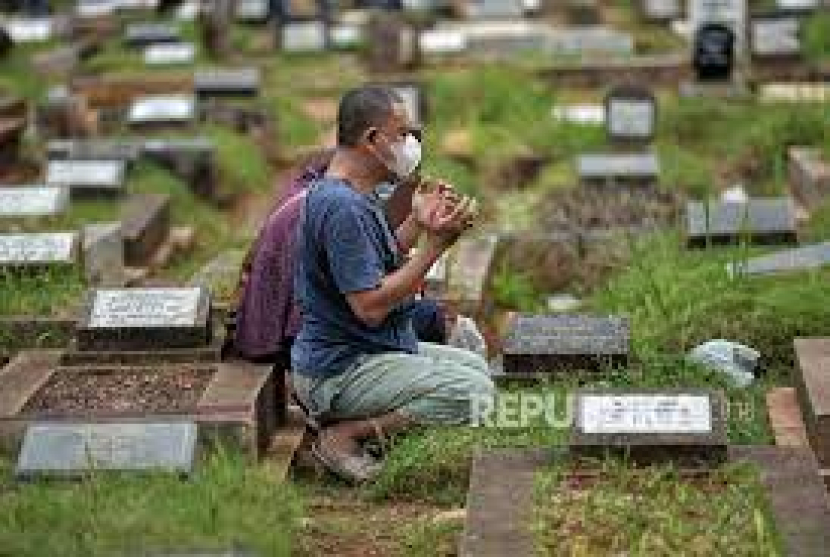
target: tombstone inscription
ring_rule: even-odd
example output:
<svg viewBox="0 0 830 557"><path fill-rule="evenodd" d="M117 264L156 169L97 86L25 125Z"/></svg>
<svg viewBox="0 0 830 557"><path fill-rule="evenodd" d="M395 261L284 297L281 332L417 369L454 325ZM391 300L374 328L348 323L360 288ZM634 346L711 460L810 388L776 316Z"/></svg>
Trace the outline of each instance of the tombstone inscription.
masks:
<svg viewBox="0 0 830 557"><path fill-rule="evenodd" d="M597 370L605 366L623 366L628 362L630 336L628 319L613 317L599 317L550 315L546 316L518 316L504 342L504 370L506 374L534 376L576 369Z"/></svg>
<svg viewBox="0 0 830 557"><path fill-rule="evenodd" d="M74 265L77 261L79 246L79 238L77 233L70 232L0 234L0 267L11 268L26 268L59 265Z"/></svg>
<svg viewBox="0 0 830 557"><path fill-rule="evenodd" d="M53 216L65 211L69 202L69 192L66 188L42 186L16 186L0 188L0 218Z"/></svg>
<svg viewBox="0 0 830 557"><path fill-rule="evenodd" d="M129 117L130 123L134 125L190 122L196 116L196 102L195 97L188 95L155 95L136 99L130 108Z"/></svg>
<svg viewBox="0 0 830 557"><path fill-rule="evenodd" d="M144 51L144 60L146 64L155 66L162 65L187 64L194 61L196 54L196 49L194 43L184 42L172 42L170 43L164 43L152 44L146 47Z"/></svg>
<svg viewBox="0 0 830 557"><path fill-rule="evenodd" d="M123 423L36 423L29 426L25 433L17 464L16 473L17 479L29 479L35 477L47 477L70 478L82 476L93 470L120 471L138 471L161 470L188 475L192 470L197 448L197 425L191 422L151 423Z"/></svg>
<svg viewBox="0 0 830 557"><path fill-rule="evenodd" d="M628 143L647 143L653 138L656 125L656 100L653 95L648 89L633 85L626 85L613 88L606 97L605 101L607 133L610 139L615 142Z"/></svg>
<svg viewBox="0 0 830 557"><path fill-rule="evenodd" d="M768 58L797 57L801 51L801 20L794 16L785 16L777 17L771 16L752 19L750 30L750 39L752 54L758 58Z"/></svg>
<svg viewBox="0 0 830 557"><path fill-rule="evenodd" d="M90 292L83 318L77 329L77 349L84 351L151 350L169 348L193 348L207 345L211 341L210 296L206 289L195 287L181 288L148 288L100 289Z"/></svg>
<svg viewBox="0 0 830 557"><path fill-rule="evenodd" d="M576 394L574 409L574 422L571 430L570 449L573 456L597 458L610 454L624 454L636 462L654 463L668 460L688 464L701 464L718 463L725 460L727 447L726 426L726 402L722 393L714 391L667 390L663 391L581 391Z"/></svg>
<svg viewBox="0 0 830 557"><path fill-rule="evenodd" d="M72 193L121 193L124 182L125 164L124 160L49 160L45 177L47 184L71 188Z"/></svg>
<svg viewBox="0 0 830 557"><path fill-rule="evenodd" d="M239 0L235 5L235 17L237 21L249 23L262 23L268 20L270 12L269 0Z"/></svg>
<svg viewBox="0 0 830 557"><path fill-rule="evenodd" d="M328 32L326 22L319 20L302 22L294 22L283 24L280 31L280 47L284 52L295 53L307 53L320 52L325 50L327 46L327 38Z"/></svg>

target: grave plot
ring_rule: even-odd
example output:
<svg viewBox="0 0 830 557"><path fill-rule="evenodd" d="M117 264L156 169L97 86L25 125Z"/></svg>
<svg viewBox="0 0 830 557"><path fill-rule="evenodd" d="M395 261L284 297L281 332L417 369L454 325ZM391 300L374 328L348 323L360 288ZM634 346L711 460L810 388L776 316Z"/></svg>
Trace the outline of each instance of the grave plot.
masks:
<svg viewBox="0 0 830 557"><path fill-rule="evenodd" d="M569 316L523 316L516 318L505 338L503 347L504 379L537 380L580 371L593 372L625 367L629 360L630 329L627 319L616 317Z"/></svg>
<svg viewBox="0 0 830 557"><path fill-rule="evenodd" d="M820 269L830 264L830 241L817 244L803 246L751 258L744 263L728 265L727 269L731 274L766 275L782 273L801 272Z"/></svg>
<svg viewBox="0 0 830 557"><path fill-rule="evenodd" d="M540 449L505 449L480 452L474 459L467 501L467 516L460 554L466 556L536 555L538 551L557 553L574 549L602 554L641 548L648 552L661 548L693 546L714 554L737 550L749 554L774 550L789 555L822 555L829 540L830 509L815 457L803 449L760 446L727 447L725 398L715 391L634 391L577 392L569 446ZM627 455L634 460L618 459L617 454ZM636 515L638 527L630 522Z"/></svg>
<svg viewBox="0 0 830 557"><path fill-rule="evenodd" d="M659 160L655 153L623 154L607 153L609 154L585 154L578 157L576 163L578 175L581 183L586 184L628 184L633 185L655 183L659 180L660 170Z"/></svg>
<svg viewBox="0 0 830 557"><path fill-rule="evenodd" d="M197 423L201 446L221 441L256 456L264 450L283 415L284 391L269 367L239 362L219 362L219 339L214 339L209 293L201 287L181 288L98 289L90 292L85 311L77 327L74 347L66 351L24 351L0 371L0 414L4 418L0 436L4 448L14 447L24 434L28 438L32 429L56 422L80 425L133 423L139 426L173 421Z"/></svg>
<svg viewBox="0 0 830 557"><path fill-rule="evenodd" d="M732 244L744 241L760 244L794 244L798 242L793 203L786 198L751 199L746 203L712 202L688 202L686 214L687 246L691 248L698 248L714 245Z"/></svg>

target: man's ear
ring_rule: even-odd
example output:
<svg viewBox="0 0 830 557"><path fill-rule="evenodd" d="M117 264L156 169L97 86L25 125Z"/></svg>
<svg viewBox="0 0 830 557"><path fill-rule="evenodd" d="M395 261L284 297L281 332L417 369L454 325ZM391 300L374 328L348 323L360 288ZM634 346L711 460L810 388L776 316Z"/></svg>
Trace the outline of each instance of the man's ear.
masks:
<svg viewBox="0 0 830 557"><path fill-rule="evenodd" d="M366 132L365 137L368 143L374 143L377 136L378 132L377 128L369 128Z"/></svg>

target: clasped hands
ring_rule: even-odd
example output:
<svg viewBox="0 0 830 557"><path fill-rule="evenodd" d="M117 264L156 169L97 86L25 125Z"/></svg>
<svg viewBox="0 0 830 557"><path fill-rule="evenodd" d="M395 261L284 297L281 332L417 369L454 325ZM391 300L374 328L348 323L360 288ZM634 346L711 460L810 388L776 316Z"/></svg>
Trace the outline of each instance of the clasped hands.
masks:
<svg viewBox="0 0 830 557"><path fill-rule="evenodd" d="M472 226L478 214L478 205L476 200L471 197L460 195L450 185L436 181L428 180L421 183L413 194L412 213L416 221L426 232L428 237L432 237L445 245L451 245L464 231Z"/></svg>

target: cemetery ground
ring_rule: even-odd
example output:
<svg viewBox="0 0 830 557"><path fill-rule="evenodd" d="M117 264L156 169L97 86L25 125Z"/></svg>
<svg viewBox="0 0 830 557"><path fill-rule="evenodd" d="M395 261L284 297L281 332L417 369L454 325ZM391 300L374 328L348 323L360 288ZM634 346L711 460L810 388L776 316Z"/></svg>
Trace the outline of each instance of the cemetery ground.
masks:
<svg viewBox="0 0 830 557"><path fill-rule="evenodd" d="M396 439L379 480L361 488L348 487L300 465L287 482L267 458L257 464L229 450L209 456L186 482L174 475L115 476L94 471L79 482L15 482L13 457L0 458L0 555L104 555L135 551L193 551L239 547L270 555L455 555L461 531L472 457L480 449L502 447L549 447L565 444L567 430L548 427L540 418L533 423L501 428L424 428ZM665 222L663 200L650 231L624 235L620 243L576 265L567 265L521 243L519 254L499 251L485 295L494 305L483 321L489 337L503 337L510 312L545 312L547 295L566 291L584 300L583 313L629 317L633 358L626 367L602 369L598 375L555 375L533 386L509 385L502 392L563 396L580 386L721 389L728 395L728 442L738 445L773 444L765 397L772 387L792 385L793 338L828 336L830 271L823 269L769 276L731 275L726 268L777 249L744 245L686 250L681 227ZM644 203L579 206L579 179L573 160L582 153L609 150L602 125L574 124L551 117L553 105L602 102L603 91L565 88L546 80L532 63L525 67L481 65L423 69L418 75L428 90L425 174L443 177L484 202L482 229L515 238L555 237L568 217L623 227L642 217ZM752 466L729 466L712 479L686 479L678 470L659 468L632 479L624 466L611 462L604 480L585 480L576 491L563 470L553 465L539 476L533 529L539 546L556 554L564 532L575 555L639 547L642 555L677 554L677 547L732 548L745 555L779 554L777 535ZM170 194L173 224L195 229L195 244L152 277L164 283L182 283L213 256L230 248L245 249L256 229L252 212L261 217L275 194L271 183L303 152L331 137L332 115L325 110L344 90L368 78L353 54L263 57L254 31L234 29L234 43L265 69L262 96L276 122L277 154L250 138L219 124L204 124L204 130L216 143L223 189L229 194L222 204L203 199L167 169L145 162L130 171L126 186L131 193ZM657 89L660 116L652 149L660 156L659 185L652 195L668 200L670 217L678 217L682 199L706 199L740 182L752 197L787 193L789 146L815 146L830 160L827 103L761 104L753 100L679 99L674 91ZM86 289L78 271L57 269L42 274L9 273L0 280L0 315L68 315L76 310ZM763 353L768 372L749 387L739 388L721 375L686 362L684 356L695 344L722 337L755 347ZM63 215L37 222L36 230L67 230L86 222L115 219L120 207L112 201L80 200ZM18 50L0 71L0 83L31 99L45 95L44 80L31 76L25 61L32 52ZM137 56L114 43L85 63L96 69L140 74L143 69ZM798 232L801 243L830 240L830 202L816 206ZM614 523L635 508L658 526ZM738 510L745 521L728 530L715 527ZM16 352L15 338L0 337L0 352ZM657 33L643 38L659 46L672 39ZM585 529L585 522L608 525L610 529ZM563 217L556 209L577 206Z"/></svg>

